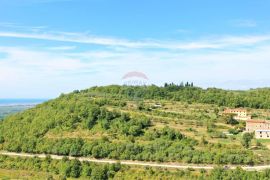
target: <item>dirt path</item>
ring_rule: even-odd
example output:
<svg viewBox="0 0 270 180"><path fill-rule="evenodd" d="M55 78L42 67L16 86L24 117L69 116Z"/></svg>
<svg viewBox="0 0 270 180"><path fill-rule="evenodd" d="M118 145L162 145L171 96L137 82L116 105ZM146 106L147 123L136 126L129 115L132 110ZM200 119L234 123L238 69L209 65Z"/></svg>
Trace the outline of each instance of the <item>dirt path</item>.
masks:
<svg viewBox="0 0 270 180"><path fill-rule="evenodd" d="M116 163L120 163L124 165L137 166L143 166L156 167L167 168L186 169L190 168L195 169L204 169L209 170L214 169L215 165L201 165L187 164L183 165L174 163L156 163L152 162L134 161L123 161L104 159L97 159L85 157L77 157L76 159L80 161L85 161L99 163L107 163L111 164ZM35 157L44 158L47 156L44 154L39 154L19 153L1 151L0 154L3 155L11 156L28 157ZM270 165L260 165L256 166L239 166L245 170L252 171L258 171L266 169L270 169ZM60 160L66 156L53 155L50 155L52 159ZM233 169L234 169L238 166L234 166L228 165L230 166L224 166L224 168ZM68 156L69 159L75 159L75 157Z"/></svg>

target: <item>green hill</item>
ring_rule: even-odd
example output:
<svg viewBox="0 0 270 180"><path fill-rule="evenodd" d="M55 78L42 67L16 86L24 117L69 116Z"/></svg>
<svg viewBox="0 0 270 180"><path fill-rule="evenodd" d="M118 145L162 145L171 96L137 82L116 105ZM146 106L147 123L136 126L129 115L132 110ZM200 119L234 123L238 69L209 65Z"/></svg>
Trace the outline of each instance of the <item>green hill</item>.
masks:
<svg viewBox="0 0 270 180"><path fill-rule="evenodd" d="M264 89L245 91L228 91L216 89L204 90L196 87L186 86L167 85L163 87L152 86L142 87L115 86L99 87L94 87L86 90L73 92L42 104L18 114L7 117L0 125L0 148L5 150L19 152L44 153L78 156L88 156L98 158L105 158L135 160L193 163L224 164L247 164L262 163L270 158L263 158L263 153L269 152L260 147L260 157L252 149L245 149L241 144L241 138L239 134L229 138L222 132L230 130L243 129L244 125L240 124L234 126L227 124L219 114L222 109L221 104L239 107L241 103L248 107L259 107L258 104L264 108L268 107L268 101L270 90ZM155 107L159 103L163 107Z"/></svg>

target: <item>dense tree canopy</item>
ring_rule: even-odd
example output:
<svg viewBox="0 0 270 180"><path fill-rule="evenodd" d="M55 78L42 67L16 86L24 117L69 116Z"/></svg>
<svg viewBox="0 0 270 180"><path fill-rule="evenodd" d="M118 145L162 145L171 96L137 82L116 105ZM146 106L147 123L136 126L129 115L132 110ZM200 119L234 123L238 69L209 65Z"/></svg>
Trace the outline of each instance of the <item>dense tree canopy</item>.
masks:
<svg viewBox="0 0 270 180"><path fill-rule="evenodd" d="M157 99L167 99L179 101L190 102L207 103L212 104L216 104L220 106L237 107L263 108L267 109L270 108L270 89L268 88L255 89L243 91L239 91L225 90L214 88L203 89L198 87L194 87L192 83L188 83L184 86L183 84L178 85L172 84L167 84L163 87L159 87L154 85L150 86L119 86L115 85L103 87L94 87L87 90L81 91L84 93L102 93L111 96L111 95L118 96L124 98L134 98Z"/></svg>

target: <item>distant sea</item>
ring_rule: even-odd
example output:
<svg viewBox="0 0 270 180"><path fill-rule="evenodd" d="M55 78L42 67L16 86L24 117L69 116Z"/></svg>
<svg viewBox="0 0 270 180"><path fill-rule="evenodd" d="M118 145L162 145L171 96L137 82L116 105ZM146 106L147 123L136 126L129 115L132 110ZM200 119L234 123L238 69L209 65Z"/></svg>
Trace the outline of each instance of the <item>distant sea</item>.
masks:
<svg viewBox="0 0 270 180"><path fill-rule="evenodd" d="M0 99L0 106L10 106L25 105L34 105L42 103L48 100L49 99Z"/></svg>

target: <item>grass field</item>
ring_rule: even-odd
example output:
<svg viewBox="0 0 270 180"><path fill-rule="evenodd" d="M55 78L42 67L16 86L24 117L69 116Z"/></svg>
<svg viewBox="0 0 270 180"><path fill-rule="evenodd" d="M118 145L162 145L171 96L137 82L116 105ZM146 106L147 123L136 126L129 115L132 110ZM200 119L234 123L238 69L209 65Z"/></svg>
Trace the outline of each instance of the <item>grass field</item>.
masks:
<svg viewBox="0 0 270 180"><path fill-rule="evenodd" d="M0 120L9 115L12 114L23 111L32 107L34 106L30 105L15 105L13 106L0 106Z"/></svg>
<svg viewBox="0 0 270 180"><path fill-rule="evenodd" d="M18 170L14 170L0 169L0 179L3 180L15 180L13 179L20 180L46 180L50 178L59 179L59 176L50 174L51 173L39 172L34 171Z"/></svg>

